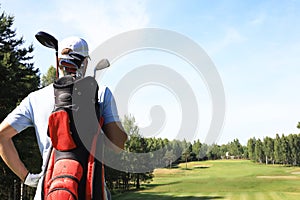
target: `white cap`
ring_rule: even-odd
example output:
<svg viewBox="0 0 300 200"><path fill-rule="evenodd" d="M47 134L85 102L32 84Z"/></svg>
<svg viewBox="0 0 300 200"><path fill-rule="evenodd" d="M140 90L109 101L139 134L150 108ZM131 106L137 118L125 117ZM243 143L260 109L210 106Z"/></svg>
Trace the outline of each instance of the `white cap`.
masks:
<svg viewBox="0 0 300 200"><path fill-rule="evenodd" d="M72 51L81 55L85 57L88 57L89 55L89 51L87 42L83 39L78 37L73 36L63 39L60 43L59 41L58 48L58 57L61 58L71 58L70 56L66 55L62 55L62 53L63 49L68 48L72 50Z"/></svg>

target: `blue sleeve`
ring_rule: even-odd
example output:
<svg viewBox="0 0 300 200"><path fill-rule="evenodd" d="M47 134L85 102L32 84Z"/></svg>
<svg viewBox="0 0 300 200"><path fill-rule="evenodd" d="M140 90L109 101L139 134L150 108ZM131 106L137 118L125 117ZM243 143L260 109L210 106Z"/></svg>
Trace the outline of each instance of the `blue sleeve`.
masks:
<svg viewBox="0 0 300 200"><path fill-rule="evenodd" d="M112 93L109 88L105 87L104 87L102 91L100 93L100 107L104 120L104 124L106 124L112 122L118 122L120 121L119 117L115 100Z"/></svg>
<svg viewBox="0 0 300 200"><path fill-rule="evenodd" d="M4 120L6 122L12 126L18 133L30 126L33 126L32 119L32 111L30 102L30 98L28 95L20 104L20 105L15 108Z"/></svg>

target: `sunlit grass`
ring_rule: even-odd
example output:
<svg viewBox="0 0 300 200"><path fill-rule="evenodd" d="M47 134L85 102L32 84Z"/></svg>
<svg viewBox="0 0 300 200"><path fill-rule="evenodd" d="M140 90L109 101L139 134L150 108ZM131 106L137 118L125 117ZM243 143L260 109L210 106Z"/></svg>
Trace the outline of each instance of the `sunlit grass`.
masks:
<svg viewBox="0 0 300 200"><path fill-rule="evenodd" d="M219 161L191 162L187 164L187 169L185 163L180 164L177 168L167 169L157 169L154 171L155 179L149 184L144 186L143 190L136 192L131 192L120 195L116 195L113 199L149 199L153 200L158 199L180 199L182 200L191 199L264 199L268 200L275 199L299 199L300 193L300 176L298 167L286 167L275 165L268 165L258 164L245 160L221 160Z"/></svg>

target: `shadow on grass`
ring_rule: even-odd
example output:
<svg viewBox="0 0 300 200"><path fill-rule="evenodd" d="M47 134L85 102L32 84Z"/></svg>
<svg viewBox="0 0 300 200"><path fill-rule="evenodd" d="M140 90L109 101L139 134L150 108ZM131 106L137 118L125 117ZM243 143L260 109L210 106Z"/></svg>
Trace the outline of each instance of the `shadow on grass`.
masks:
<svg viewBox="0 0 300 200"><path fill-rule="evenodd" d="M208 166L194 166L195 169L207 169L211 167Z"/></svg>
<svg viewBox="0 0 300 200"><path fill-rule="evenodd" d="M180 181L176 181L172 182L163 183L155 184L150 183L152 184L143 185L141 189L139 190L150 189L158 186L171 185L177 184L182 182Z"/></svg>
<svg viewBox="0 0 300 200"><path fill-rule="evenodd" d="M124 193L114 194L112 199L115 200L134 200L138 199L147 200L210 200L225 199L225 197L223 196L210 196L204 195L199 197L199 195L195 196L190 195L182 196L177 196L181 194L179 194L175 196L172 194L165 193L149 192L142 192L145 190L152 189L159 186L168 185L172 187L171 185L177 184L181 182L182 181L173 181L175 182L170 182L163 184L150 184L144 185L138 190L132 190Z"/></svg>
<svg viewBox="0 0 300 200"><path fill-rule="evenodd" d="M165 183L153 184L142 184L140 188L138 189L132 188L128 191L125 191L125 192L121 190L119 191L115 190L114 192L111 192L113 196L119 196L117 197L124 195L126 196L128 194L132 194L138 192L142 192L144 190L152 189L159 186L170 185L181 183L181 181L176 181L172 182Z"/></svg>
<svg viewBox="0 0 300 200"><path fill-rule="evenodd" d="M179 196L181 197L170 195L172 194L165 194L147 193L126 193L122 194L116 195L111 199L116 200L133 200L137 199L148 200L212 200L223 199L226 197L220 196L203 196L199 197L195 196Z"/></svg>
<svg viewBox="0 0 300 200"><path fill-rule="evenodd" d="M185 170L187 171L194 170L191 168L181 168L180 170L186 171Z"/></svg>

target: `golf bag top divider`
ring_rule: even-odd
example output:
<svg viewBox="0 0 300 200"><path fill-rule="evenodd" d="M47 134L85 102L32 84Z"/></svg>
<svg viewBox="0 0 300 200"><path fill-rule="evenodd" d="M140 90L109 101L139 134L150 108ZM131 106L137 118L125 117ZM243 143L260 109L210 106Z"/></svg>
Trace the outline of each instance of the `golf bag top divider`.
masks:
<svg viewBox="0 0 300 200"><path fill-rule="evenodd" d="M98 103L98 85L94 78L88 77L82 79L76 80L71 76L65 76L55 81L53 85L55 98L55 107L49 118L48 125L48 134L51 139L53 148L50 155L46 172L43 182L43 193L42 195L45 200L62 200L66 199L71 200L102 200L106 199L106 193L104 189L104 166L100 161L94 158L95 154L102 155L101 150L102 144L98 143L102 141L101 127L103 122Z"/></svg>

